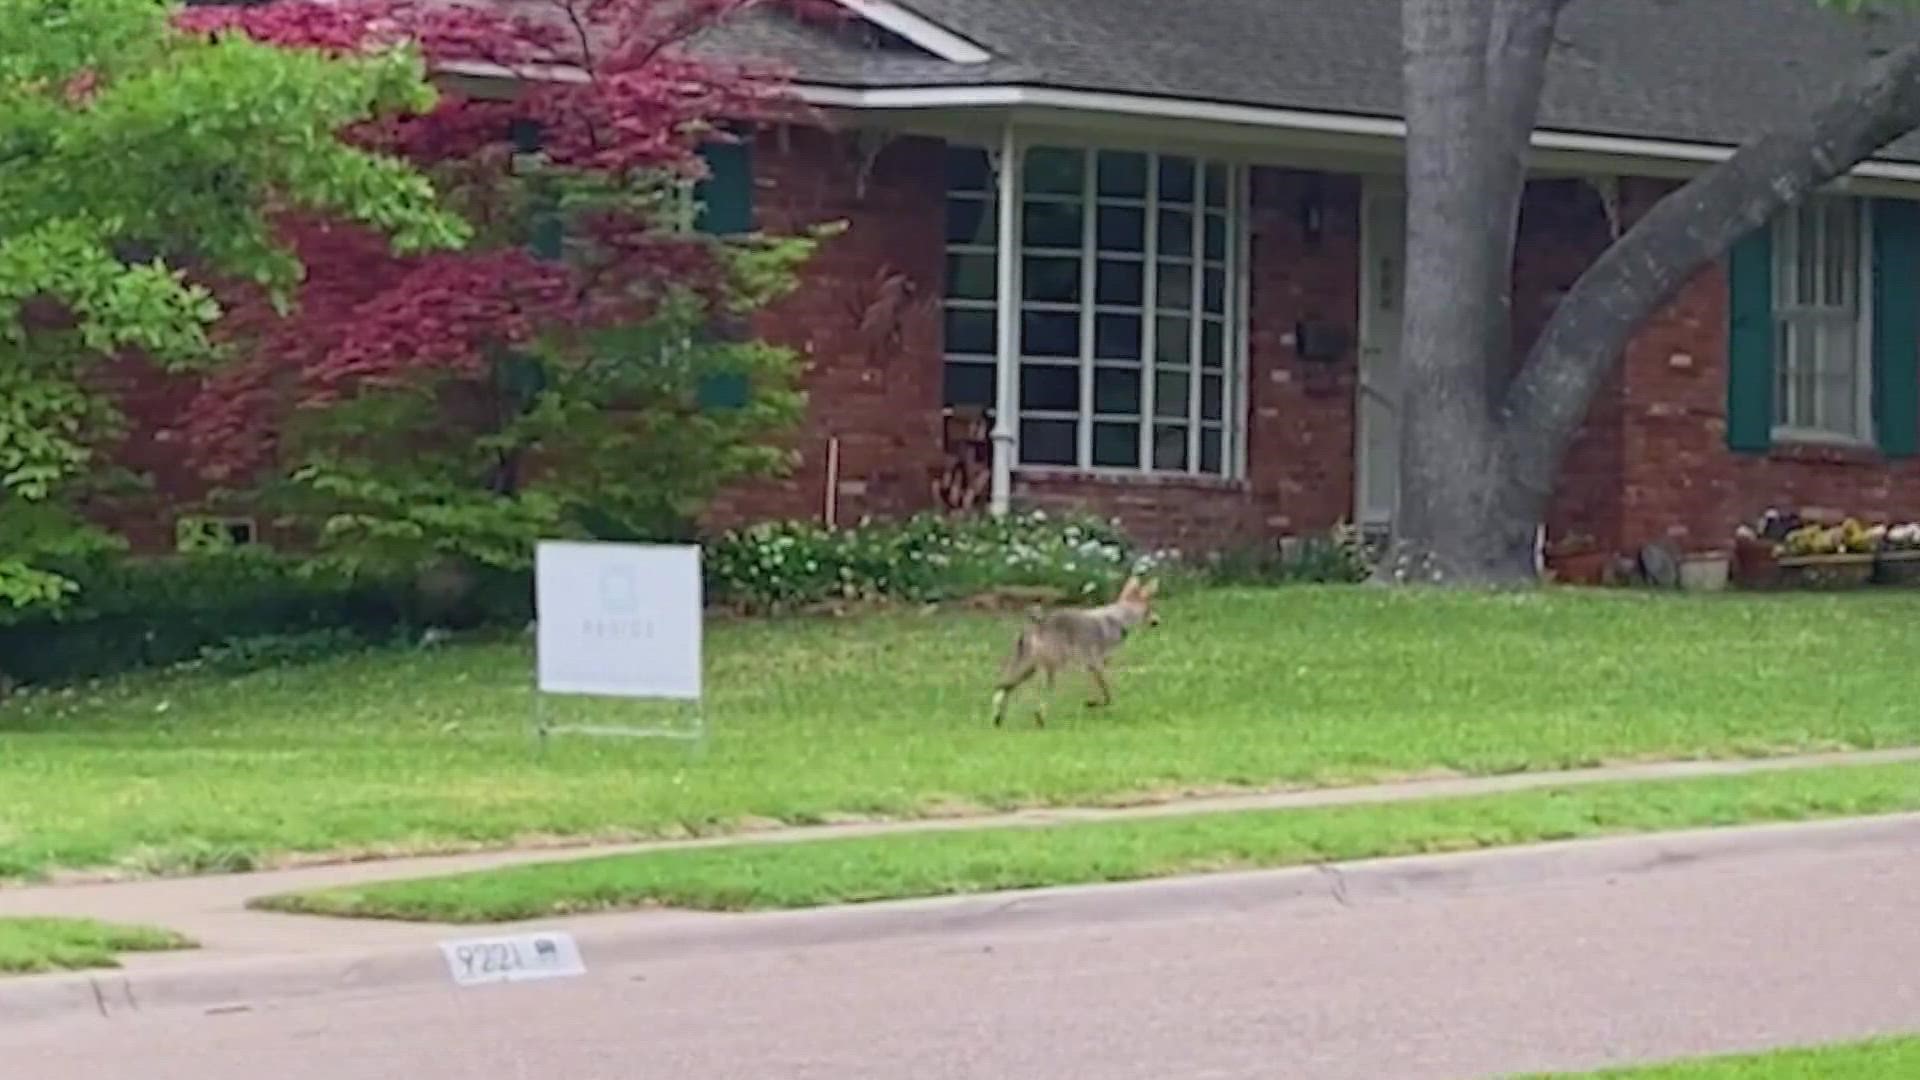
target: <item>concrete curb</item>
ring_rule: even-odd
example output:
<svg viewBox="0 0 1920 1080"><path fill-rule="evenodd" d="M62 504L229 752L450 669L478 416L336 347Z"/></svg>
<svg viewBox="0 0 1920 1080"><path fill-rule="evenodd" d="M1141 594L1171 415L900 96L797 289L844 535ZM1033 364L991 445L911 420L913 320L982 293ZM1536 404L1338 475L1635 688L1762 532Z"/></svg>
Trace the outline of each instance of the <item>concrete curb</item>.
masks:
<svg viewBox="0 0 1920 1080"><path fill-rule="evenodd" d="M1196 877L894 902L756 915L646 912L489 927L422 927L420 942L400 947L219 961L179 954L111 972L27 977L0 981L0 1024L125 1017L174 1010L216 1014L262 1010L320 997L381 995L453 986L436 944L439 940L550 929L573 933L591 972L617 971L641 964L702 954L844 945L892 938L1022 930L1065 923L1088 924L1178 918L1306 903L1350 905L1377 901L1434 898L1488 889L1583 883L1718 864L1732 867L1757 858L1789 854L1830 855L1878 847L1920 853L1920 813L1811 823L1690 831Z"/></svg>

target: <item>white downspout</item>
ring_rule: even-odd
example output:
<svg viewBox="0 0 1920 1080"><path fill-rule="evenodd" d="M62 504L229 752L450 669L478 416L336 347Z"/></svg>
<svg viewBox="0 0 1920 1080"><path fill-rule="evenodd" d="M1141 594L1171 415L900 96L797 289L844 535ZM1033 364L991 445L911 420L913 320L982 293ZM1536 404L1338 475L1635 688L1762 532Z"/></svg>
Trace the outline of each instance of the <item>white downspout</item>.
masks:
<svg viewBox="0 0 1920 1080"><path fill-rule="evenodd" d="M994 422L990 437L992 446L990 512L996 518L1010 512L1018 403L1018 334L1019 308L1017 294L1017 222L1020 203L1019 154L1011 118L1003 126L997 164L996 319L997 323Z"/></svg>

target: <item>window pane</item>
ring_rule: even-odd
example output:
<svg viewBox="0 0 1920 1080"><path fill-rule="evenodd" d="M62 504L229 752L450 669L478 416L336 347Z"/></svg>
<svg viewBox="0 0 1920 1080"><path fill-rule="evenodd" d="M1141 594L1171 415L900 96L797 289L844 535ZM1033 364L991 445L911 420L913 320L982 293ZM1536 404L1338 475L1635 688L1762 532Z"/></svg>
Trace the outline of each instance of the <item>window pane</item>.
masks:
<svg viewBox="0 0 1920 1080"><path fill-rule="evenodd" d="M1057 257L1028 257L1023 260L1022 293L1027 300L1047 302L1076 303L1081 299L1081 263L1080 259Z"/></svg>
<svg viewBox="0 0 1920 1080"><path fill-rule="evenodd" d="M996 321L994 312L987 310L950 309L945 312L945 351L949 353L972 354L990 356L995 354L995 335Z"/></svg>
<svg viewBox="0 0 1920 1080"><path fill-rule="evenodd" d="M1206 219L1204 229L1205 233L1204 258L1214 261L1224 261L1227 256L1227 223L1225 218L1218 214L1209 214Z"/></svg>
<svg viewBox="0 0 1920 1080"><path fill-rule="evenodd" d="M1073 149L1037 147L1029 150L1025 157L1024 190L1028 193L1078 195L1084 191L1085 152Z"/></svg>
<svg viewBox="0 0 1920 1080"><path fill-rule="evenodd" d="M1201 432L1200 467L1201 471L1212 474L1223 474L1223 432L1219 429L1203 428Z"/></svg>
<svg viewBox="0 0 1920 1080"><path fill-rule="evenodd" d="M1093 465L1099 467L1137 468L1139 464L1140 444L1140 429L1138 424L1099 422L1093 428Z"/></svg>
<svg viewBox="0 0 1920 1080"><path fill-rule="evenodd" d="M1206 269L1204 275L1203 309L1206 313L1218 315L1225 314L1226 275L1223 269Z"/></svg>
<svg viewBox="0 0 1920 1080"><path fill-rule="evenodd" d="M1164 203L1193 203L1195 194L1194 160L1188 158L1165 156L1159 161L1159 199Z"/></svg>
<svg viewBox="0 0 1920 1080"><path fill-rule="evenodd" d="M1193 214L1183 210L1161 210L1158 216L1158 252L1164 256L1190 257L1193 253Z"/></svg>
<svg viewBox="0 0 1920 1080"><path fill-rule="evenodd" d="M1210 163L1206 167L1205 201L1207 206L1215 208L1223 208L1227 206L1229 166L1219 163Z"/></svg>
<svg viewBox="0 0 1920 1080"><path fill-rule="evenodd" d="M1154 384L1155 390L1154 415L1158 417L1185 418L1189 413L1191 379L1188 371L1184 369L1156 370Z"/></svg>
<svg viewBox="0 0 1920 1080"><path fill-rule="evenodd" d="M1030 247L1048 247L1078 250L1084 246L1082 207L1077 203L1026 202L1023 216L1023 242Z"/></svg>
<svg viewBox="0 0 1920 1080"><path fill-rule="evenodd" d="M1225 360L1224 327L1222 323L1215 321L1208 321L1203 324L1202 335L1202 352L1201 363L1204 369L1223 369Z"/></svg>
<svg viewBox="0 0 1920 1080"><path fill-rule="evenodd" d="M1158 268L1156 306L1162 310L1185 311L1191 308L1193 300L1193 272L1190 265L1162 263Z"/></svg>
<svg viewBox="0 0 1920 1080"><path fill-rule="evenodd" d="M994 366L990 363L949 361L945 364L943 402L945 406L968 406L991 407L994 402Z"/></svg>
<svg viewBox="0 0 1920 1080"><path fill-rule="evenodd" d="M1154 353L1156 363L1163 365L1186 366L1191 360L1190 319L1183 317L1173 317L1163 316L1157 319Z"/></svg>
<svg viewBox="0 0 1920 1080"><path fill-rule="evenodd" d="M949 255L947 259L946 296L951 299L991 300L995 297L996 283L996 261L992 255Z"/></svg>
<svg viewBox="0 0 1920 1080"><path fill-rule="evenodd" d="M1095 358L1109 360L1125 360L1137 363L1142 361L1142 320L1139 316L1101 314L1096 317L1095 330Z"/></svg>
<svg viewBox="0 0 1920 1080"><path fill-rule="evenodd" d="M991 211L991 204L983 199L948 199L946 241L951 244L994 246L997 240L995 216Z"/></svg>
<svg viewBox="0 0 1920 1080"><path fill-rule="evenodd" d="M1144 303L1144 269L1141 263L1122 260L1102 260L1097 267L1096 301L1100 304L1138 307Z"/></svg>
<svg viewBox="0 0 1920 1080"><path fill-rule="evenodd" d="M1185 471L1187 466L1187 452L1188 448L1187 427L1183 425L1156 424L1154 430L1153 468L1163 470Z"/></svg>
<svg viewBox="0 0 1920 1080"><path fill-rule="evenodd" d="M1022 318L1022 351L1025 355L1056 357L1078 357L1080 352L1080 316L1074 313L1024 312Z"/></svg>
<svg viewBox="0 0 1920 1080"><path fill-rule="evenodd" d="M1792 390L1794 371L1792 349L1792 325L1785 321L1779 321L1775 327L1775 355L1778 361L1775 366L1773 399L1774 413L1775 426L1791 426L1796 422Z"/></svg>
<svg viewBox="0 0 1920 1080"><path fill-rule="evenodd" d="M1201 412L1203 420L1218 421L1223 420L1224 404L1224 381L1219 375L1204 375L1202 379Z"/></svg>
<svg viewBox="0 0 1920 1080"><path fill-rule="evenodd" d="M1099 207L1097 228L1099 248L1105 251L1132 253L1143 253L1145 249L1145 209L1137 207L1115 206L1108 205Z"/></svg>
<svg viewBox="0 0 1920 1080"><path fill-rule="evenodd" d="M1023 411L1043 411L1078 412L1080 405L1080 369L1066 366L1034 364L1022 364L1020 372L1020 406Z"/></svg>
<svg viewBox="0 0 1920 1080"><path fill-rule="evenodd" d="M946 156L946 169L948 190L983 192L992 190L994 182L989 164L988 154L984 149L974 147L948 146Z"/></svg>
<svg viewBox="0 0 1920 1080"><path fill-rule="evenodd" d="M1094 412L1101 414L1139 415L1141 406L1141 372L1137 369L1101 367L1096 369L1094 380Z"/></svg>
<svg viewBox="0 0 1920 1080"><path fill-rule="evenodd" d="M1818 217L1803 206L1798 213L1798 248L1799 256L1796 268L1796 283L1794 299L1798 304L1816 302L1817 292L1816 280L1819 255Z"/></svg>
<svg viewBox="0 0 1920 1080"><path fill-rule="evenodd" d="M1823 327L1822 358L1824 363L1820 371L1820 425L1824 430L1843 435L1853 435L1861 432L1857 413L1858 341L1853 318L1834 319Z"/></svg>
<svg viewBox="0 0 1920 1080"><path fill-rule="evenodd" d="M1071 420L1039 420L1030 419L1021 421L1019 436L1020 459L1023 463L1039 465L1075 465L1077 458L1078 423Z"/></svg>
<svg viewBox="0 0 1920 1080"><path fill-rule="evenodd" d="M1826 215L1827 256L1824 275L1825 289L1821 300L1828 306L1852 310L1857 292L1854 281L1858 268L1857 229L1857 210L1850 200L1835 199L1825 207Z"/></svg>
<svg viewBox="0 0 1920 1080"><path fill-rule="evenodd" d="M1147 191L1147 159L1144 154L1106 151L1099 153L1098 180L1099 195L1126 198L1144 198Z"/></svg>

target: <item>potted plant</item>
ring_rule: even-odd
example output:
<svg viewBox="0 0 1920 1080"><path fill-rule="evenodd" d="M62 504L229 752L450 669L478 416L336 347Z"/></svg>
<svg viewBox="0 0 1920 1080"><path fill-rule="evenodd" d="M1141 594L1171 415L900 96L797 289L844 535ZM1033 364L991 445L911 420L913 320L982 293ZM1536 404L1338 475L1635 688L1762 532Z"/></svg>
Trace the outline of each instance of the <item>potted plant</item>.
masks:
<svg viewBox="0 0 1920 1080"><path fill-rule="evenodd" d="M1865 586L1872 581L1876 563L1875 553L1879 545L1879 535L1855 519L1850 518L1836 526L1804 525L1787 534L1778 552L1777 562L1783 584L1795 587L1817 589L1847 589Z"/></svg>
<svg viewBox="0 0 1920 1080"><path fill-rule="evenodd" d="M1724 551L1699 551L1686 554L1682 559L1680 567L1680 586L1685 591L1723 591L1728 585L1732 560L1731 554Z"/></svg>
<svg viewBox="0 0 1920 1080"><path fill-rule="evenodd" d="M1603 582L1612 554L1602 549L1594 538L1585 534L1575 534L1552 545L1547 552L1547 565L1554 581L1571 585L1598 585Z"/></svg>
<svg viewBox="0 0 1920 1080"><path fill-rule="evenodd" d="M1886 528L1881 542L1877 566L1877 579L1883 583L1902 586L1920 585L1920 524L1905 522Z"/></svg>

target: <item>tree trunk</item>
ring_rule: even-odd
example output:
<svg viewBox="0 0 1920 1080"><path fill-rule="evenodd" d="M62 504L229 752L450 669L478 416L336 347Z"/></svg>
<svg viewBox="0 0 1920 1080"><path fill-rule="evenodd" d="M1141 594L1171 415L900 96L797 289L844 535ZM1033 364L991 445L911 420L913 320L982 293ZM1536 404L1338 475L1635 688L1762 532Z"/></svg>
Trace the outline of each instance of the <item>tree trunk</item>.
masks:
<svg viewBox="0 0 1920 1080"><path fill-rule="evenodd" d="M1508 512L1509 471L1499 413L1510 346L1512 259L1530 141L1560 0L1403 0L1406 59L1408 235L1402 362L1406 374L1401 465L1402 490L1393 551L1382 572L1397 580L1497 583L1532 580L1534 522Z"/></svg>
<svg viewBox="0 0 1920 1080"><path fill-rule="evenodd" d="M1527 156L1557 16L1568 0L1402 0L1408 131L1408 244L1403 355L1408 379L1402 451L1403 493L1392 558L1382 569L1382 578L1467 584L1516 583L1535 579L1533 539L1550 503L1565 455L1597 392L1635 332L1689 277L1724 254L1735 242L1920 124L1920 41L1866 65L1819 109L1750 143L1662 200L1591 266L1566 296L1512 380L1502 380L1509 340L1512 257Z"/></svg>

